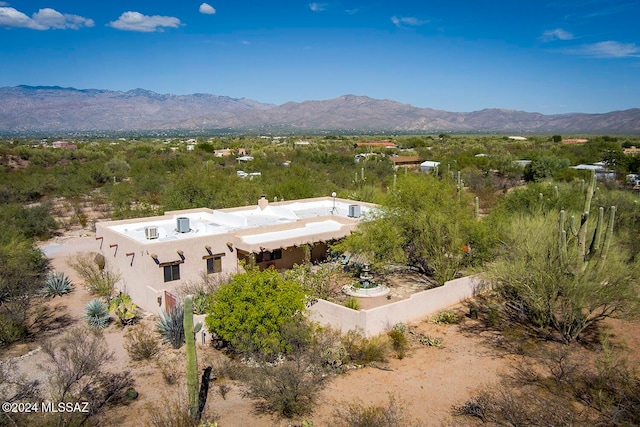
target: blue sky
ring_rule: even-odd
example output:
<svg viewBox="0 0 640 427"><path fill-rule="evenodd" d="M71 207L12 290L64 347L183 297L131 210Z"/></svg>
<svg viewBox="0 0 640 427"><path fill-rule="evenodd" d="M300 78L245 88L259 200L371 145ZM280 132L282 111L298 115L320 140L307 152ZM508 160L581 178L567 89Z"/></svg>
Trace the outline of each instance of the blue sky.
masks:
<svg viewBox="0 0 640 427"><path fill-rule="evenodd" d="M393 1L252 1L234 0L180 1L152 0L67 1L61 0L0 0L0 87L23 84L119 90L142 88L157 92L177 94L209 93L278 104L290 101L330 99L347 94L365 95L380 99L391 99L417 106L461 112L493 107L551 114L573 112L594 113L640 107L640 3L636 0L497 1L471 0Z"/></svg>

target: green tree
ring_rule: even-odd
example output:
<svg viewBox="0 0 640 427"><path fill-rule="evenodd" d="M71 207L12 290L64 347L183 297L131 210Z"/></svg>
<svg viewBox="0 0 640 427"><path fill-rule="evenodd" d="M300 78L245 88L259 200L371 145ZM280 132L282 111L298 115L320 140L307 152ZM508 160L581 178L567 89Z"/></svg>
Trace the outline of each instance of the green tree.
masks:
<svg viewBox="0 0 640 427"><path fill-rule="evenodd" d="M128 162L124 158L118 157L114 157L105 164L107 174L111 177L116 181L120 181L126 177L130 170L130 166Z"/></svg>
<svg viewBox="0 0 640 427"><path fill-rule="evenodd" d="M555 172L568 167L571 162L567 159L563 159L552 156L543 156L535 160L525 167L524 176L527 181L539 181L545 178L551 178Z"/></svg>
<svg viewBox="0 0 640 427"><path fill-rule="evenodd" d="M435 177L415 174L410 174L398 178L396 188L382 203L380 211L372 219L361 224L357 232L346 238L337 248L363 254L375 264L400 263L413 267L426 274L432 275L438 282L442 283L453 278L461 268L475 261L473 253L463 251L464 247L472 243L472 247L477 243L483 246L483 242L471 242L480 235L477 231L481 225L474 219L472 198L447 180L441 181Z"/></svg>
<svg viewBox="0 0 640 427"><path fill-rule="evenodd" d="M207 328L240 352L258 352L275 354L285 350L286 342L282 335L282 327L292 320L302 318L305 310L305 295L300 285L295 281L284 279L276 270L270 269L261 271L255 267L241 274L235 275L229 283L220 287L214 297L210 311L205 320Z"/></svg>
<svg viewBox="0 0 640 427"><path fill-rule="evenodd" d="M5 230L0 236L0 298L0 346L17 341L25 337L29 331L29 319L35 298L41 290L45 280L48 269L48 260L41 251L19 233L13 230Z"/></svg>

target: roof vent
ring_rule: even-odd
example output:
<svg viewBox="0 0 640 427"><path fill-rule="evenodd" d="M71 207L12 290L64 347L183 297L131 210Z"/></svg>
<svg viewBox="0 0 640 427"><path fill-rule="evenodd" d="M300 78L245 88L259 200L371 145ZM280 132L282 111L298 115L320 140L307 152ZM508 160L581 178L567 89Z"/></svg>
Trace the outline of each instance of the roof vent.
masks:
<svg viewBox="0 0 640 427"><path fill-rule="evenodd" d="M190 230L190 222L188 217L178 217L177 220L177 229L176 227L177 232L182 233L188 233Z"/></svg>
<svg viewBox="0 0 640 427"><path fill-rule="evenodd" d="M349 205L348 212L348 217L355 218L360 218L361 214L361 207L358 205Z"/></svg>
<svg viewBox="0 0 640 427"><path fill-rule="evenodd" d="M159 238L158 229L158 227L154 226L147 226L143 229L145 230L145 235L146 239L150 240Z"/></svg>

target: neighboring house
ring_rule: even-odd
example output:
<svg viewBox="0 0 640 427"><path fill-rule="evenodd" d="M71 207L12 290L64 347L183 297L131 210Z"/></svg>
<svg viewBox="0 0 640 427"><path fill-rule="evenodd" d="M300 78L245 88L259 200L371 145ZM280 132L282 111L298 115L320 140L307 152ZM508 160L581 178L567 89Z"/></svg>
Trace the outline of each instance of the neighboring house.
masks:
<svg viewBox="0 0 640 427"><path fill-rule="evenodd" d="M254 160L254 157L246 155L242 156L235 159L239 162L243 162L252 161Z"/></svg>
<svg viewBox="0 0 640 427"><path fill-rule="evenodd" d="M357 142L354 144L354 148L367 147L371 147L392 148L396 148L396 144L390 141L369 141L365 142Z"/></svg>
<svg viewBox="0 0 640 427"><path fill-rule="evenodd" d="M440 162L434 161L425 161L420 164L420 170L423 172L430 172L435 171L439 168Z"/></svg>
<svg viewBox="0 0 640 427"><path fill-rule="evenodd" d="M636 146L632 146L628 148L624 148L623 151L625 155L636 155L640 154L640 148L634 147Z"/></svg>
<svg viewBox="0 0 640 427"><path fill-rule="evenodd" d="M394 157L390 157L390 159L393 164L394 169L397 169L401 167L409 169L416 169L420 168L421 162L420 158L417 156L396 156Z"/></svg>
<svg viewBox="0 0 640 427"><path fill-rule="evenodd" d="M508 136L508 139L518 141L526 141L527 139L526 137L518 136Z"/></svg>
<svg viewBox="0 0 640 427"><path fill-rule="evenodd" d="M607 169L605 162L598 162L593 164L582 164L575 166L570 167L577 170L587 170L591 171L591 170L595 171L597 180L614 181L616 178L616 172Z"/></svg>
<svg viewBox="0 0 640 427"><path fill-rule="evenodd" d="M227 148L226 149L222 149L214 150L214 156L217 157L223 157L230 156L232 153L231 149Z"/></svg>
<svg viewBox="0 0 640 427"><path fill-rule="evenodd" d="M52 143L52 147L55 148L71 149L73 150L77 149L77 145L73 144L68 143L70 142L60 141L56 141Z"/></svg>
<svg viewBox="0 0 640 427"><path fill-rule="evenodd" d="M326 257L329 244L350 234L366 214L376 208L373 204L329 197L270 203L262 196L257 205L217 210L202 208L168 212L162 216L96 223L96 248L121 275L120 290L129 294L137 305L147 311L157 313L169 309L175 304L178 287L186 282L197 282L203 274L228 274L237 272L244 263L265 268L285 269L301 263L319 261Z"/></svg>

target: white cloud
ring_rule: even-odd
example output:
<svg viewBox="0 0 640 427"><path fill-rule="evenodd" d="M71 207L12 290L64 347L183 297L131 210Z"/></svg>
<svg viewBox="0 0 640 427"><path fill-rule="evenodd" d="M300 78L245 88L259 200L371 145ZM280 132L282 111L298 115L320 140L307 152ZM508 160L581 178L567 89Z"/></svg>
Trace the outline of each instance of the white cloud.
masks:
<svg viewBox="0 0 640 427"><path fill-rule="evenodd" d="M199 8L199 12L203 14L209 14L211 15L216 13L216 9L214 8L210 5L206 3L202 3Z"/></svg>
<svg viewBox="0 0 640 427"><path fill-rule="evenodd" d="M392 16L391 19L392 23L398 27L398 28L402 28L406 26L420 26L428 23L428 20L421 20L415 17L402 17Z"/></svg>
<svg viewBox="0 0 640 427"><path fill-rule="evenodd" d="M328 6L328 4L326 3L319 3L313 2L315 3L309 3L309 8L314 12L321 12L326 10Z"/></svg>
<svg viewBox="0 0 640 427"><path fill-rule="evenodd" d="M178 18L166 16L157 16L159 15L150 16L144 15L138 12L129 11L123 13L117 20L109 23L108 26L120 30L128 31L147 32L163 31L163 27L176 28L180 26L181 22Z"/></svg>
<svg viewBox="0 0 640 427"><path fill-rule="evenodd" d="M583 45L577 49L567 50L565 52L598 58L640 58L640 46L638 46L633 43L622 43L614 41L604 41L592 44Z"/></svg>
<svg viewBox="0 0 640 427"><path fill-rule="evenodd" d="M93 20L76 15L70 14L64 14L50 8L41 9L30 18L25 14L11 7L0 7L0 27L10 27L27 28L37 30L62 29L72 29L76 30L82 27L94 27Z"/></svg>
<svg viewBox="0 0 640 427"><path fill-rule="evenodd" d="M548 42L546 41L561 40L571 40L574 38L573 34L559 28L552 30L547 30L543 32L541 37L543 41Z"/></svg>
<svg viewBox="0 0 640 427"><path fill-rule="evenodd" d="M67 14L63 14L51 8L44 8L33 14L33 20L39 24L51 29L72 29L76 30L84 26L89 27L94 27L94 21L77 15Z"/></svg>

